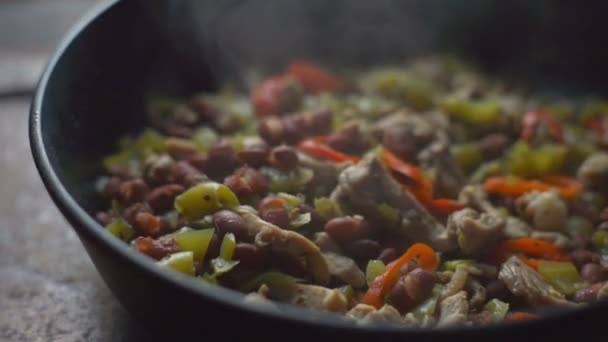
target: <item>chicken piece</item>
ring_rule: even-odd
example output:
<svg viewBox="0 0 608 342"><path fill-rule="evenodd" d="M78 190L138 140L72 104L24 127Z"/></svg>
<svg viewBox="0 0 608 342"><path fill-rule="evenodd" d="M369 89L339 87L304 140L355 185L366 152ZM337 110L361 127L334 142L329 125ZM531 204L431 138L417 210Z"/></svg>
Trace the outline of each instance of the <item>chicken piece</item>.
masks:
<svg viewBox="0 0 608 342"><path fill-rule="evenodd" d="M320 249L324 253L331 252L339 254L343 254L340 247L326 232L319 232L314 234L314 242Z"/></svg>
<svg viewBox="0 0 608 342"><path fill-rule="evenodd" d="M502 265L499 273L498 278L506 285L510 292L519 297L522 297L529 305L534 306L552 304L572 305L572 303L564 299L564 295L556 290L542 278L540 274L525 264L516 256L513 256Z"/></svg>
<svg viewBox="0 0 608 342"><path fill-rule="evenodd" d="M348 299L338 290L315 285L297 284L294 295L288 301L289 303L309 308L327 311L338 312L342 313L346 312L348 305Z"/></svg>
<svg viewBox="0 0 608 342"><path fill-rule="evenodd" d="M260 286L257 292L253 292L246 295L243 300L243 304L250 305L260 307L270 310L274 311L278 311L277 306L268 298L268 294L270 289L264 284Z"/></svg>
<svg viewBox="0 0 608 342"><path fill-rule="evenodd" d="M608 153L604 152L599 152L591 155L582 163L577 172L577 176L583 183L586 187L598 190L606 190L608 186Z"/></svg>
<svg viewBox="0 0 608 342"><path fill-rule="evenodd" d="M452 198L457 196L466 183L465 177L463 172L451 153L449 140L445 134L439 131L435 140L427 147L418 153L418 162L422 168L430 170L434 175L434 195L438 197L447 197Z"/></svg>
<svg viewBox="0 0 608 342"><path fill-rule="evenodd" d="M274 252L281 254L286 254L291 256L303 263L304 268L311 274L317 283L322 284L328 284L330 277L329 268L326 260L317 246L303 235L293 231L284 230L270 223L263 220L256 215L254 208L242 206L236 209L237 213L241 215L248 225L248 234L254 237L254 241L257 246L262 247L269 245Z"/></svg>
<svg viewBox="0 0 608 342"><path fill-rule="evenodd" d="M505 220L505 224L503 232L506 238L511 239L526 237L530 236L532 233L532 228L524 221L516 217L512 216L508 216Z"/></svg>
<svg viewBox="0 0 608 342"><path fill-rule="evenodd" d="M404 322L397 309L390 305L386 304L379 309L367 304L358 304L346 313L346 317L354 319L362 323L368 323L374 321L378 322L379 321L399 323Z"/></svg>
<svg viewBox="0 0 608 342"><path fill-rule="evenodd" d="M446 298L454 295L464 289L466 284L469 277L469 273L467 267L464 265L458 265L455 271L452 275L449 282L446 285L441 294L441 298Z"/></svg>
<svg viewBox="0 0 608 342"><path fill-rule="evenodd" d="M499 239L503 236L503 230L505 222L503 218L495 213L479 213L473 209L466 208L451 214L448 218L447 225L447 229L451 231L458 236L458 244L463 253L474 255L479 253L486 247Z"/></svg>
<svg viewBox="0 0 608 342"><path fill-rule="evenodd" d="M515 204L518 210L525 218L531 222L535 229L543 231L556 231L562 229L565 224L568 210L566 205L557 191L549 191L543 192L533 191L517 198Z"/></svg>
<svg viewBox="0 0 608 342"><path fill-rule="evenodd" d="M465 291L461 291L442 300L439 304L440 315L438 323L438 326L443 326L466 322L467 318L469 309L469 304L467 300L467 295Z"/></svg>
<svg viewBox="0 0 608 342"><path fill-rule="evenodd" d="M331 252L328 252L323 254L328 265L330 275L335 277L341 280L355 288L361 288L366 285L366 278L364 273L357 265L353 259L342 255Z"/></svg>
<svg viewBox="0 0 608 342"><path fill-rule="evenodd" d="M337 202L344 208L351 208L356 212L361 214L369 220L378 223L371 226L377 229L387 229L406 237L412 241L427 243L436 250L445 251L453 249L456 245L455 236L448 235L448 231L408 192L395 181L381 163L375 156L370 155L357 164L349 167L340 174L338 187L332 193L331 198ZM388 206L399 211L399 217L395 220L388 219L381 211L381 205Z"/></svg>
<svg viewBox="0 0 608 342"><path fill-rule="evenodd" d="M349 165L345 163L339 164L324 161L316 159L304 153L298 153L299 165L313 171L314 175L313 177L307 186L308 197L314 198L315 197L327 196L335 187L338 181L338 176L343 169Z"/></svg>

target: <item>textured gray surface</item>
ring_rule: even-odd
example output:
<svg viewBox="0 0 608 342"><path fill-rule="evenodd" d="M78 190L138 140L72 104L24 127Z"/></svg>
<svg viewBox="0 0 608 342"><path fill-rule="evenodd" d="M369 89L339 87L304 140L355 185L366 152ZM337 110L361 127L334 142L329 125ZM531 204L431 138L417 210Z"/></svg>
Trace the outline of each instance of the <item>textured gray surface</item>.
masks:
<svg viewBox="0 0 608 342"><path fill-rule="evenodd" d="M52 203L41 182L30 156L27 134L27 115L29 98L14 98L0 101L0 306L0 341L132 341L143 337L141 328L135 323L112 296L93 266L75 234Z"/></svg>
<svg viewBox="0 0 608 342"><path fill-rule="evenodd" d="M32 161L27 136L27 114L30 100L28 96L13 96L30 92L48 56L64 33L97 0L2 0L0 4L0 341L125 341L150 340L142 330L119 305L100 278L77 237L51 201L45 190Z"/></svg>

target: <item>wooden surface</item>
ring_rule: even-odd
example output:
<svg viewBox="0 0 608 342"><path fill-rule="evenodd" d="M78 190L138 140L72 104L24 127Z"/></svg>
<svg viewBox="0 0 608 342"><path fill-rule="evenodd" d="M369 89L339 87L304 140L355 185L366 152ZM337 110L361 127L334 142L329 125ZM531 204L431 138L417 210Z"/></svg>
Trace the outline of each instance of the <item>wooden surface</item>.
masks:
<svg viewBox="0 0 608 342"><path fill-rule="evenodd" d="M136 324L114 298L99 276L77 237L51 201L41 181L32 161L27 134L27 125L30 95L46 60L62 35L84 11L94 4L94 0L2 0L0 4L0 341L127 341L150 340L141 327Z"/></svg>

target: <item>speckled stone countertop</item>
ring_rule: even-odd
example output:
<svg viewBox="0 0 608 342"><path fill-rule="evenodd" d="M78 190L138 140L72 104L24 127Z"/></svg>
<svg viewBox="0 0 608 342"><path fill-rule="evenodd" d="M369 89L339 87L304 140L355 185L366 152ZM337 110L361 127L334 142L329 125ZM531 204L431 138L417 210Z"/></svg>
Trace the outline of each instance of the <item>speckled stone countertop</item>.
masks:
<svg viewBox="0 0 608 342"><path fill-rule="evenodd" d="M78 238L56 208L45 190L32 161L27 134L27 123L31 91L46 59L64 32L85 11L94 4L93 0L9 0L0 2L0 341L127 341L150 340L143 330L120 305L107 288L88 257Z"/></svg>

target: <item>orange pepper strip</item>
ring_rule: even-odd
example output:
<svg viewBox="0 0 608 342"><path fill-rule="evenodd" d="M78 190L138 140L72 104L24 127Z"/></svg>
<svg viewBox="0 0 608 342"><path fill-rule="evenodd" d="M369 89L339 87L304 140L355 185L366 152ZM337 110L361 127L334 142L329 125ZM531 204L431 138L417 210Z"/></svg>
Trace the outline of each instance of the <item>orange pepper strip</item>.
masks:
<svg viewBox="0 0 608 342"><path fill-rule="evenodd" d="M374 306L378 309L382 306L382 302L384 297L397 281L400 274L400 269L412 260L416 260L419 266L425 270L434 271L437 269L439 262L434 250L428 245L421 243L415 243L398 259L388 265L383 273L375 279L363 297L362 303Z"/></svg>
<svg viewBox="0 0 608 342"><path fill-rule="evenodd" d="M532 191L548 191L552 189L557 189L562 197L569 199L579 193L583 188L582 184L574 179L569 177L553 175L555 176L548 176L543 179L546 181L530 180L525 180L511 179L504 177L491 177L486 180L483 185L484 190L489 193L499 194L504 196L517 197Z"/></svg>
<svg viewBox="0 0 608 342"><path fill-rule="evenodd" d="M293 76L301 82L304 87L308 92L317 93L325 91L331 92L344 90L346 87L346 83L335 76L315 65L302 61L294 61L286 68L286 74Z"/></svg>
<svg viewBox="0 0 608 342"><path fill-rule="evenodd" d="M437 198L432 200L429 204L429 209L435 212L443 214L449 214L456 211L463 209L464 207L463 205L451 199L447 198Z"/></svg>
<svg viewBox="0 0 608 342"><path fill-rule="evenodd" d="M317 141L313 138L314 139L308 139L301 142L297 145L297 149L312 156L323 160L327 160L337 162L345 162L349 161L355 163L357 163L360 159L359 157L346 154L342 153L331 148Z"/></svg>
<svg viewBox="0 0 608 342"><path fill-rule="evenodd" d="M570 259L569 255L561 251L559 247L545 240L532 238L519 238L502 241L495 249L490 257L490 262L497 265L503 263L512 255L518 255L521 260L529 266L536 270L538 269L538 261L530 258L542 259L556 261L569 261Z"/></svg>
<svg viewBox="0 0 608 342"><path fill-rule="evenodd" d="M507 315L506 320L511 321L519 321L533 319L539 318L539 316L534 314L529 313L520 311L514 311L516 312L512 312Z"/></svg>
<svg viewBox="0 0 608 342"><path fill-rule="evenodd" d="M389 150L383 147L382 152L382 159L385 164L393 171L397 173L402 176L404 176L412 181L415 187L419 185L423 182L422 172L419 168L403 161L394 154Z"/></svg>

